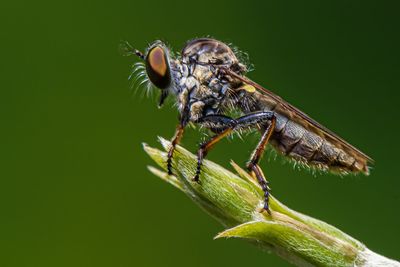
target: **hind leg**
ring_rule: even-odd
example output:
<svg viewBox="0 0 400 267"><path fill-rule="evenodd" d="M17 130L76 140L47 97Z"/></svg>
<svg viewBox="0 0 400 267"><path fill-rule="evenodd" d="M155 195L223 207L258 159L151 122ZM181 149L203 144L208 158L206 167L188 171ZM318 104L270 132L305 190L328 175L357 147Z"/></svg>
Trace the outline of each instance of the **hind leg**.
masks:
<svg viewBox="0 0 400 267"><path fill-rule="evenodd" d="M264 193L264 205L263 209L270 213L269 204L269 189L268 182L265 177L261 169L258 164L264 152L270 138L274 130L276 122L276 117L272 114L268 121L268 125L263 134L257 146L253 152L247 165L248 170L252 176L256 178L262 189Z"/></svg>

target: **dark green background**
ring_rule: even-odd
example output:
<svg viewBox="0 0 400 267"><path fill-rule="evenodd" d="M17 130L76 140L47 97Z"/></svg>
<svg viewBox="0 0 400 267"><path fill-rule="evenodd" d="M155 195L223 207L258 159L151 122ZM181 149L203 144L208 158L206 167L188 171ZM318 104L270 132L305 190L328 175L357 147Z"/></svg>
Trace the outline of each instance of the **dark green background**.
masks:
<svg viewBox="0 0 400 267"><path fill-rule="evenodd" d="M1 105L0 254L0 266L289 266L275 255L267 254L244 242L236 240L211 240L223 228L200 210L181 193L150 174L145 168L151 162L141 149L142 141L158 147L157 136L171 137L175 128L177 113L170 105L158 111L155 100L130 96L127 79L130 65L137 59L121 57L117 50L118 42L124 38L141 49L157 38L165 39L178 51L188 39L209 35L234 44L248 53L256 68L249 76L274 91L373 157L377 162L369 177L360 176L343 178L326 175L315 177L304 171L299 172L277 161L262 164L272 183L274 195L294 209L329 222L362 241L372 249L387 256L399 259L400 216L399 167L399 38L398 8L389 1L155 1L19 1L1 3ZM225 141L210 154L210 158L227 167L231 158L243 164L257 140L253 135L244 141ZM193 130L188 133L183 143L192 149L200 136Z"/></svg>

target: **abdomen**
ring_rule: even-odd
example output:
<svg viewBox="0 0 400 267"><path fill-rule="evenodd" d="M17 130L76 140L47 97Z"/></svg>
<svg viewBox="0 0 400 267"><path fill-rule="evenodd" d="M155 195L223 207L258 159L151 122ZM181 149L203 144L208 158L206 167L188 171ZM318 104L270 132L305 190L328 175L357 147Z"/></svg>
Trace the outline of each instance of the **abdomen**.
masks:
<svg viewBox="0 0 400 267"><path fill-rule="evenodd" d="M278 151L291 158L306 165L323 170L327 170L343 174L361 172L368 174L368 169L367 162L356 158L352 156L343 149L335 146L335 144L325 139L316 133L306 129L302 126L282 115L276 114L277 118L277 123L273 134L271 137L271 143Z"/></svg>

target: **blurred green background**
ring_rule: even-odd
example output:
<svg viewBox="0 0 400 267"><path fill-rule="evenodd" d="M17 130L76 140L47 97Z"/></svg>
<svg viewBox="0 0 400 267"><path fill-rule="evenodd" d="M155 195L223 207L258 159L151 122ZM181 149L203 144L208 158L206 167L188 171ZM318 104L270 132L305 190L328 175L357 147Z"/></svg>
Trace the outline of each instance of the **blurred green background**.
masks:
<svg viewBox="0 0 400 267"><path fill-rule="evenodd" d="M149 42L159 38L167 40L178 52L188 39L209 35L236 45L248 53L256 69L249 76L288 100L374 158L377 162L369 177L355 176L342 178L329 175L314 177L308 172L295 170L279 161L263 162L263 166L272 184L273 194L290 207L329 222L362 241L373 250L399 260L400 214L400 178L398 173L399 127L399 35L398 6L393 5L394 1L159 1L24 1L2 2L1 19L1 119L0 242L0 266L288 266L283 260L238 240L212 240L213 236L224 228L200 210L181 193L150 174L145 167L152 163L142 150L142 141L158 147L157 136L172 137L177 120L177 111L170 105L158 110L154 100L130 95L127 78L134 59L120 56L117 48L120 40L124 39L143 50ZM244 141L224 141L210 154L210 158L227 167L230 159L243 164L258 140L254 135ZM191 129L182 143L193 150L201 135Z"/></svg>

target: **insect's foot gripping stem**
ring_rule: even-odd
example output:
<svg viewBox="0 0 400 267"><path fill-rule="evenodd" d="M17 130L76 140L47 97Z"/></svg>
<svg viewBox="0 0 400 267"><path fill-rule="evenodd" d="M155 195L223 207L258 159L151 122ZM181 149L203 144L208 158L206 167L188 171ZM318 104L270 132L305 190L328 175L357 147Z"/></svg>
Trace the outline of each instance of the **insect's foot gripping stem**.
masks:
<svg viewBox="0 0 400 267"><path fill-rule="evenodd" d="M203 161L206 156L212 147L223 138L230 134L233 130L233 129L234 128L230 127L215 135L208 140L202 143L199 148L197 154L197 166L195 175L192 181L199 182L199 179L201 171Z"/></svg>
<svg viewBox="0 0 400 267"><path fill-rule="evenodd" d="M264 175L261 169L257 164L249 163L247 167L251 175L256 178L262 189L264 193L264 205L262 210L260 211L262 212L264 210L268 212L271 216L271 212L269 206L269 193L270 189L268 185L269 185L269 182L266 180Z"/></svg>
<svg viewBox="0 0 400 267"><path fill-rule="evenodd" d="M172 171L172 163L173 153L175 149L176 148L172 145L168 152L167 159L167 169L168 175L174 175Z"/></svg>
<svg viewBox="0 0 400 267"><path fill-rule="evenodd" d="M168 152L167 159L167 169L168 175L174 175L172 171L172 161L174 152L177 145L179 144L184 132L184 127L185 127L183 123L181 123L177 126L175 134L171 142L171 145Z"/></svg>
<svg viewBox="0 0 400 267"><path fill-rule="evenodd" d="M201 171L202 164L203 160L207 153L206 154L205 148L206 144L202 144L199 149L197 155L197 164L196 171L195 175L192 180L195 182L199 183L199 179Z"/></svg>

